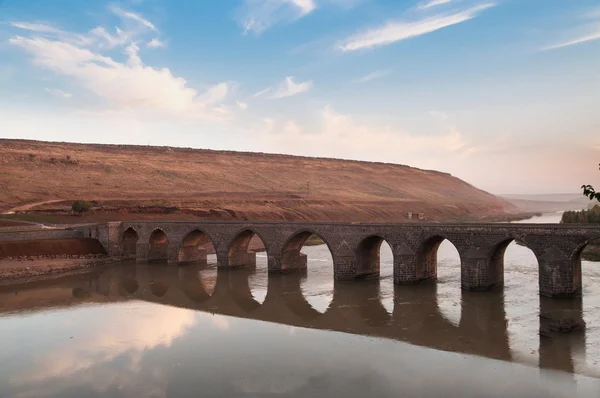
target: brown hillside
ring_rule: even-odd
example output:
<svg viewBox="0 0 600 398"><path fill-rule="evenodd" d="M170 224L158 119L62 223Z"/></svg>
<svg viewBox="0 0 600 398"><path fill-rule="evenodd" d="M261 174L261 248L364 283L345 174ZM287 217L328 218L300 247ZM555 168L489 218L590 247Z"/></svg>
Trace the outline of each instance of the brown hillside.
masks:
<svg viewBox="0 0 600 398"><path fill-rule="evenodd" d="M446 173L418 169L402 165L280 155L159 147L58 143L18 140L0 140L0 210L4 211L31 203L63 200L67 201L37 207L60 209L75 199L98 200L94 214L119 214L118 218L140 218L147 213L170 213L169 218L203 217L208 218L345 220L352 221L406 221L406 212L424 213L427 220L479 219L486 216L510 213L515 208L505 201Z"/></svg>

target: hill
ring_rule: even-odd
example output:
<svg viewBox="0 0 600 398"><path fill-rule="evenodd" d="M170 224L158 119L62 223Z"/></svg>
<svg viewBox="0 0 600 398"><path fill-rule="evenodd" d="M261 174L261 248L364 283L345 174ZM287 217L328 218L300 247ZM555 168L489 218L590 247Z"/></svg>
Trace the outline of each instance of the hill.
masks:
<svg viewBox="0 0 600 398"><path fill-rule="evenodd" d="M62 143L1 139L0 144L0 210L26 210L39 213L54 213L67 210L74 199L94 200L93 218L112 219L143 218L147 215L167 214L171 218L262 219L357 221L407 221L406 212L423 213L427 220L457 220L502 217L515 211L513 205L446 173L418 169L403 165L281 155L162 147Z"/></svg>
<svg viewBox="0 0 600 398"><path fill-rule="evenodd" d="M577 193L568 194L545 194L523 195L498 195L517 207L519 210L527 212L553 212L585 209L593 204L589 199L583 196L581 192Z"/></svg>

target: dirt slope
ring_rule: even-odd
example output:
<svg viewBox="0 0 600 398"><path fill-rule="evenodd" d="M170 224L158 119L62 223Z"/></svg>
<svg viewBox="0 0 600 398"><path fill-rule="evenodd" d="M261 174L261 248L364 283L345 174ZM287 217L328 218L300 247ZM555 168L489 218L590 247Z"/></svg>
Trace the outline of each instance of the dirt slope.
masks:
<svg viewBox="0 0 600 398"><path fill-rule="evenodd" d="M83 199L100 201L94 213L128 214L171 213L172 217L290 219L369 221L400 221L406 219L406 212L423 212L428 220L476 219L491 215L500 215L516 211L511 204L446 173L423 170L401 165L279 155L159 147L79 144L0 139L0 211L37 202L48 202L38 207L52 208L60 205L49 201Z"/></svg>

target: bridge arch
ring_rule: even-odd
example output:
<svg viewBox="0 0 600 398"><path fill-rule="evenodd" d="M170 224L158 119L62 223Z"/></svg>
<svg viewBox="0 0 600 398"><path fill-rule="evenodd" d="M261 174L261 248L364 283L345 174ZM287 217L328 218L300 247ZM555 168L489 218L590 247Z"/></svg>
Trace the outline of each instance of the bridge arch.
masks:
<svg viewBox="0 0 600 398"><path fill-rule="evenodd" d="M535 257L536 273L539 273L539 269L540 263L538 253L532 248L523 237L510 236L493 245L488 256L489 260L488 269L489 286L500 286L504 284L504 277L506 265L505 256L507 249L513 252L516 250L523 250L529 253L524 254L525 257Z"/></svg>
<svg viewBox="0 0 600 398"><path fill-rule="evenodd" d="M576 247L573 251L571 255L572 261L577 261L581 262L584 257L587 256L591 257L600 256L600 249L596 250L595 251L595 247L593 251L589 250L595 246L600 247L600 235L594 237L594 236L584 242ZM596 259L592 261L597 261Z"/></svg>
<svg viewBox="0 0 600 398"><path fill-rule="evenodd" d="M308 239L314 236L324 243L328 249L332 257L334 252L329 242L319 233L311 229L302 229L294 232L287 238L281 250L281 268L283 271L293 269L306 269L307 265L307 257L301 251Z"/></svg>
<svg viewBox="0 0 600 398"><path fill-rule="evenodd" d="M139 235L134 227L129 227L123 232L121 240L121 257L126 258L135 258L136 254L136 250L137 244L139 240Z"/></svg>
<svg viewBox="0 0 600 398"><path fill-rule="evenodd" d="M447 241L456 251L458 253L459 261L462 261L461 255L456 244L445 236L441 234L435 234L427 237L420 242L417 252L416 277L417 280L437 280L438 274L438 251L443 242Z"/></svg>
<svg viewBox="0 0 600 398"><path fill-rule="evenodd" d="M582 269L582 260L593 261L600 261L600 234L596 237L593 237L577 247L571 254L570 259L571 272L573 280L573 285L578 294L582 292L583 288L582 283L583 276Z"/></svg>
<svg viewBox="0 0 600 398"><path fill-rule="evenodd" d="M304 296L306 302L318 313L324 313L330 305L333 298L334 282L334 269L335 263L334 252L327 238L312 229L302 229L294 232L286 241L282 249L281 260L282 271L287 272L293 270L302 272L302 277L300 283L300 294Z"/></svg>
<svg viewBox="0 0 600 398"><path fill-rule="evenodd" d="M148 257L148 261L158 261L167 260L168 258L169 240L165 231L160 228L155 228L152 232L149 237Z"/></svg>
<svg viewBox="0 0 600 398"><path fill-rule="evenodd" d="M391 248L388 240L381 234L373 234L362 239L357 246L355 254L356 258L356 278L380 277L381 259L381 248L384 243ZM394 260L394 256L392 251L392 264Z"/></svg>
<svg viewBox="0 0 600 398"><path fill-rule="evenodd" d="M416 252L416 268L417 280L438 281L432 289L431 306L437 308L434 313L450 325L458 325L461 318L461 287L464 276L464 263L458 244L443 234L432 234L422 240Z"/></svg>
<svg viewBox="0 0 600 398"><path fill-rule="evenodd" d="M256 251L251 247L252 241L260 240L260 244L264 249L266 255L268 256L268 248L263 237L254 228L243 228L235 233L233 239L227 244L228 252L228 267L252 266L256 266Z"/></svg>
<svg viewBox="0 0 600 398"><path fill-rule="evenodd" d="M216 252L211 236L206 232L199 228L194 228L193 230L186 232L178 248L176 255L176 261L179 263L184 263L199 262L206 263L208 254L212 254Z"/></svg>

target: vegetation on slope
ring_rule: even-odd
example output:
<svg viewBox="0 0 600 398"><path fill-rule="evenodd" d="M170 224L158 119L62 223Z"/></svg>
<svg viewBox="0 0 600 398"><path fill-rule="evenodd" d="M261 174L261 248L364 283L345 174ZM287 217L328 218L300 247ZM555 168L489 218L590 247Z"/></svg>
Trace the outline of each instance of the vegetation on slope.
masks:
<svg viewBox="0 0 600 398"><path fill-rule="evenodd" d="M577 223L596 224L600 224L600 205L596 205L589 210L573 211L564 212L562 216L561 223ZM593 242L584 249L582 254L582 258L591 261L600 261L600 242Z"/></svg>

